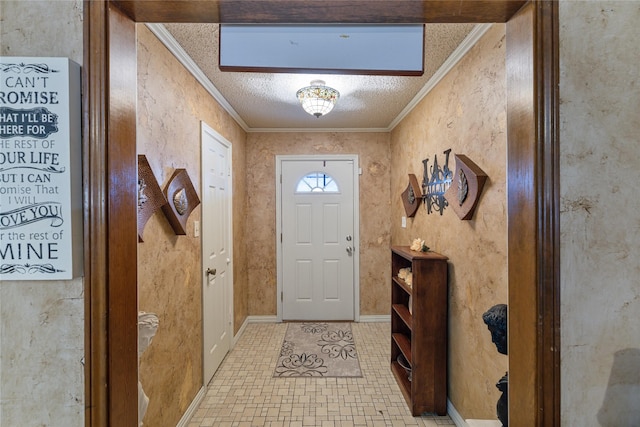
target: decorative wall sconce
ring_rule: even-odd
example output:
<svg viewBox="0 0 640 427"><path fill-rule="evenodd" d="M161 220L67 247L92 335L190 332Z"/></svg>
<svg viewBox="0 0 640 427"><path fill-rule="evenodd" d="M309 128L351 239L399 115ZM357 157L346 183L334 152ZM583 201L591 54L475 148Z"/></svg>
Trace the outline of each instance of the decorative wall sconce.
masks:
<svg viewBox="0 0 640 427"><path fill-rule="evenodd" d="M407 217L411 217L415 216L422 198L422 193L416 177L414 174L409 174L409 183L407 189L403 192L401 196Z"/></svg>
<svg viewBox="0 0 640 427"><path fill-rule="evenodd" d="M153 173L145 155L138 155L138 199L137 218L138 242L144 242L142 237L145 225L149 219L158 209L167 204L167 200L164 195Z"/></svg>
<svg viewBox="0 0 640 427"><path fill-rule="evenodd" d="M446 157L443 169L438 165L437 155L434 155L434 162L430 169L428 165L429 159L423 159L423 176L422 189L424 202L428 214L431 214L433 211L438 212L442 215L445 208L447 207L448 203L444 196L445 192L449 189L454 175L448 166L449 156L452 149L448 149L444 151Z"/></svg>
<svg viewBox="0 0 640 427"><path fill-rule="evenodd" d="M171 177L164 190L164 194L168 203L161 207L174 231L178 235L186 235L186 222L191 212L200 204L200 200L187 173L186 169L176 169Z"/></svg>
<svg viewBox="0 0 640 427"><path fill-rule="evenodd" d="M456 164L456 170L454 182L446 192L444 196L448 200L448 204L452 207L461 220L468 220L472 219L485 183L488 177L484 171L465 155L460 154L455 156Z"/></svg>

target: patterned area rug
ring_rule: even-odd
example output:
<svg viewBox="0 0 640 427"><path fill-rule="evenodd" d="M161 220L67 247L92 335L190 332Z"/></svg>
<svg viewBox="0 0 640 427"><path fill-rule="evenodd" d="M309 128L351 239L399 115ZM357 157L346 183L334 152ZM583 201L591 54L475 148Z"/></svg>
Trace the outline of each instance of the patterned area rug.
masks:
<svg viewBox="0 0 640 427"><path fill-rule="evenodd" d="M362 377L361 371L350 323L289 323L275 370L274 377Z"/></svg>

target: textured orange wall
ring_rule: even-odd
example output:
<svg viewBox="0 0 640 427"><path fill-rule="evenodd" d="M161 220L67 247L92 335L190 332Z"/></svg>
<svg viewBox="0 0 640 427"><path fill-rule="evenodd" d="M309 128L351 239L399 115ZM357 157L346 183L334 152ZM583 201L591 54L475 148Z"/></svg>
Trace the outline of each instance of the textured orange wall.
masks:
<svg viewBox="0 0 640 427"><path fill-rule="evenodd" d="M276 244L275 155L310 154L357 154L362 172L359 183L360 187L360 309L361 315L388 314L390 289L386 279L390 274L388 246L390 241L389 206L390 195L389 190L390 175L389 162L389 133L250 133L247 138L247 177L248 201L247 229L251 242L247 249L252 254L248 260L249 276L249 314L254 315L275 315L277 311Z"/></svg>
<svg viewBox="0 0 640 427"><path fill-rule="evenodd" d="M195 220L201 221L201 206L198 206L187 220L187 236L176 236L163 214L159 210L149 220L144 230L144 242L138 244L138 272L139 310L158 314L159 328L151 344L140 360L140 378L150 402L144 423L151 426L176 425L202 385L201 239L193 235ZM204 121L232 143L232 162L233 174L234 250L234 300L235 325L237 330L247 316L247 288L246 255L242 243L245 227L245 133L144 25L138 25L138 153L146 156L162 189L176 168L186 168L200 198L200 120Z"/></svg>
<svg viewBox="0 0 640 427"><path fill-rule="evenodd" d="M481 316L492 304L507 303L508 282L507 277L506 146L505 25L493 25L478 43L391 133L391 218L393 243L406 245L419 236L434 250L449 257L449 398L463 418L496 419L495 405L499 395L494 383L508 370L508 357L497 352ZM422 159L428 158L431 166L436 154L441 167L446 159L442 151L452 148L449 167L455 169L454 154L465 154L486 172L488 179L473 219L462 222L451 208L447 208L442 216L437 213L429 214L422 205L414 217L407 219L407 229L401 228L401 218L405 213L400 197L408 184L408 173L414 173L421 184L423 175Z"/></svg>

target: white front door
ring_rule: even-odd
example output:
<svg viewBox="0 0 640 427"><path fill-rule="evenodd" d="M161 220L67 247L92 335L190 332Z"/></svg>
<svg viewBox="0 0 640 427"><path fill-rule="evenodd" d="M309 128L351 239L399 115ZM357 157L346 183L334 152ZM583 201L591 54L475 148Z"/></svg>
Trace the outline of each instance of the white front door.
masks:
<svg viewBox="0 0 640 427"><path fill-rule="evenodd" d="M317 160L282 160L281 165L281 224L282 316L282 320L355 320L355 307L354 268L357 256L354 210L355 165L353 160L334 160L329 157Z"/></svg>
<svg viewBox="0 0 640 427"><path fill-rule="evenodd" d="M232 294L231 243L231 176L230 171L231 161L230 154L231 148L230 143L202 122L202 227L203 335L203 382L207 385L230 348L232 333L231 316L232 306L230 302Z"/></svg>

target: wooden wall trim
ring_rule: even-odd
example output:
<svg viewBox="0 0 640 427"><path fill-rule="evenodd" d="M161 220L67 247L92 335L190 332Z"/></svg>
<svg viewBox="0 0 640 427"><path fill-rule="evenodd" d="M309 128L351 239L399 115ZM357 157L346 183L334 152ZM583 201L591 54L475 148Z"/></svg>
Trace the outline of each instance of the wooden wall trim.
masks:
<svg viewBox="0 0 640 427"><path fill-rule="evenodd" d="M106 162L108 177L107 207L108 217L108 346L109 396L109 425L115 427L138 425L138 355L137 242L137 208L138 204L136 126L137 84L137 63L136 24L114 6L110 4L108 33L109 53L109 87Z"/></svg>
<svg viewBox="0 0 640 427"><path fill-rule="evenodd" d="M559 153L558 114L559 110L558 87L558 26L557 3L550 1L538 1L529 3L507 23L508 193L509 297L509 356L510 360L509 399L510 424L514 426L560 426L560 357L559 232Z"/></svg>
<svg viewBox="0 0 640 427"><path fill-rule="evenodd" d="M536 92L537 142L537 174L539 178L536 183L539 203L538 236L539 251L538 312L539 324L537 330L538 340L537 399L541 415L540 426L560 426L560 420L560 224L560 158L559 135L559 39L558 3L554 1L542 1L534 3L536 7L536 24L534 29L535 65L534 71Z"/></svg>
<svg viewBox="0 0 640 427"><path fill-rule="evenodd" d="M85 258L85 315L86 401L85 426L137 426L137 264L137 162L135 138L135 114L137 86L135 24L107 1L91 0L84 2L84 87L83 106L84 134Z"/></svg>
<svg viewBox="0 0 640 427"><path fill-rule="evenodd" d="M536 122L534 104L533 64L534 60L533 31L535 19L535 8L529 4L507 23L507 46L506 61L507 83L507 152L508 214L508 277L509 287L508 308L509 402L510 426L537 427L536 372L538 362L537 341L537 288L538 278L536 268L537 211L536 164Z"/></svg>
<svg viewBox="0 0 640 427"><path fill-rule="evenodd" d="M527 0L459 0L455 1L429 0L394 0L393 2L365 0L336 0L312 2L308 0L191 0L187 8L183 0L142 1L138 0L115 0L126 14L138 22L162 22L207 23L211 22L242 23L404 23L426 22L437 23L473 23L506 22Z"/></svg>
<svg viewBox="0 0 640 427"><path fill-rule="evenodd" d="M83 71L83 131L84 231L85 265L84 269L85 307L85 427L106 427L108 420L108 387L107 292L107 255L108 251L107 232L107 213L105 204L108 188L106 177L106 145L108 84L107 31L107 1L85 0L83 4L84 24Z"/></svg>

